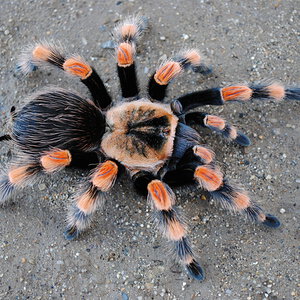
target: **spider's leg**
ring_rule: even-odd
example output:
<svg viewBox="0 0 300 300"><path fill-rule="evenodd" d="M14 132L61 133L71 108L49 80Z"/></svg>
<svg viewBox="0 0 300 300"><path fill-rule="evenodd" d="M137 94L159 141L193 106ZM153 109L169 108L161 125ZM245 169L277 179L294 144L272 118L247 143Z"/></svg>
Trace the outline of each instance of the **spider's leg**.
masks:
<svg viewBox="0 0 300 300"><path fill-rule="evenodd" d="M193 49L182 52L172 59L162 64L151 77L148 84L148 93L151 98L158 101L162 101L165 97L167 92L167 88L171 80L180 74L184 69L188 68L192 68L196 72L207 74L212 71L208 72L209 68L204 65L201 61L201 57L198 51Z"/></svg>
<svg viewBox="0 0 300 300"><path fill-rule="evenodd" d="M21 189L25 187L29 184L33 182L36 177L40 172L42 168L39 163L33 162L22 163L18 163L11 166L8 171L4 172L0 175L0 204L3 204L11 198L17 190Z"/></svg>
<svg viewBox="0 0 300 300"><path fill-rule="evenodd" d="M69 74L78 78L80 78L81 82L85 84L89 90L96 106L103 109L107 107L111 104L112 100L103 82L95 70L79 55L65 55L61 49L54 44L46 43L40 43L29 47L24 51L20 58L18 65L18 68L22 73L26 74L36 69L37 67L51 65L59 68Z"/></svg>
<svg viewBox="0 0 300 300"><path fill-rule="evenodd" d="M108 160L99 164L93 171L90 177L88 182L83 186L77 195L75 195L75 202L70 206L68 216L68 225L66 230L64 234L66 239L71 240L79 236L80 232L87 228L91 224L92 217L97 208L102 206L105 200L105 196L106 192L110 190L114 184L117 177L118 171L118 165L112 161Z"/></svg>
<svg viewBox="0 0 300 300"><path fill-rule="evenodd" d="M175 205L175 195L167 184L157 179L153 179L153 174L152 176L147 172L139 172L133 176L134 183L140 190L144 188L148 193L148 200L153 210L155 220L159 228L165 237L171 241L173 245L174 253L179 261L184 264L189 274L194 278L198 280L204 280L204 273L198 262L195 259L187 234L187 226L183 220L179 210Z"/></svg>
<svg viewBox="0 0 300 300"><path fill-rule="evenodd" d="M221 134L225 138L231 141L233 141L240 145L245 146L249 146L251 143L250 139L243 133L235 128L235 127L229 124L221 117L201 112L193 112L185 115L185 120L187 125L200 125L203 127L208 128Z"/></svg>
<svg viewBox="0 0 300 300"><path fill-rule="evenodd" d="M235 101L247 101L251 99L271 99L279 101L284 99L289 100L300 100L300 88L286 88L281 85L277 83L273 83L268 85L254 85L249 87L247 86L232 86L221 88L216 88L200 91L195 92L184 95L172 101L171 105L175 113L180 114L186 113L189 110L200 106L207 105L223 105L228 102Z"/></svg>
<svg viewBox="0 0 300 300"><path fill-rule="evenodd" d="M177 165L177 169L166 173L163 180L171 184L186 183L197 182L201 188L207 192L210 197L224 208L234 212L238 212L247 216L251 220L265 225L271 227L276 227L280 226L279 220L274 216L264 213L263 211L255 202L251 201L246 191L240 187L232 185L223 175L219 167L214 164L213 158L214 156L212 151L207 149L204 147L196 145L188 150L186 152L182 159Z"/></svg>
<svg viewBox="0 0 300 300"><path fill-rule="evenodd" d="M8 134L4 134L6 135L0 136L0 141L7 141L12 139L10 135Z"/></svg>
<svg viewBox="0 0 300 300"><path fill-rule="evenodd" d="M62 169L70 164L72 158L70 153L68 150L54 149L47 152L38 158L31 156L24 156L20 161L16 163L11 165L8 169L7 174L4 173L0 178L0 203L4 203L6 201L11 198L11 197L15 191L22 188L26 186L34 181L35 177L43 172L47 173L51 173Z"/></svg>
<svg viewBox="0 0 300 300"><path fill-rule="evenodd" d="M143 21L139 18L129 18L116 27L115 32L118 41L118 45L116 49L117 69L121 87L122 95L123 98L138 98L139 89L138 86L138 82L136 74L136 69L135 65L134 60L136 45L137 40L141 34L143 30Z"/></svg>

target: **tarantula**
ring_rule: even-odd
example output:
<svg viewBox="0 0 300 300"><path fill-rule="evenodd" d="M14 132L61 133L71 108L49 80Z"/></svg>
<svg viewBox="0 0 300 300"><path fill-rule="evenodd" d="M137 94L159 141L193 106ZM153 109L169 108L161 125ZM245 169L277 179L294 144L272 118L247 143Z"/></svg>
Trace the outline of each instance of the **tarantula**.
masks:
<svg viewBox="0 0 300 300"><path fill-rule="evenodd" d="M69 74L79 78L88 88L92 96L92 100L83 98L75 93L59 88L47 89L33 95L19 111L12 111L13 123L12 133L0 139L11 139L19 154L0 179L0 204L11 197L14 191L25 186L41 173L52 173L69 166L80 167L95 166L86 182L80 188L69 209L67 229L64 234L68 240L74 239L89 226L96 208L101 206L104 201L105 195L113 186L119 174L124 170L129 174L135 187L141 194L146 195L154 213L154 217L164 236L172 242L175 254L193 278L200 280L204 280L204 273L200 265L196 260L188 238L188 228L175 204L175 196L169 185L194 184L206 191L207 195L226 209L244 214L254 221L270 227L277 227L281 224L276 217L266 213L254 202L249 198L246 191L230 183L224 176L214 160L214 152L202 145L199 133L189 125L195 124L216 131L226 138L242 146L247 146L251 143L247 136L221 118L204 112L188 112L197 107L207 105L223 105L234 100L245 101L258 98L281 100L285 98L300 100L300 89L286 88L276 83L264 85L243 86L239 85L193 92L176 98L168 104L164 102L169 83L185 69L189 68L200 73L209 73L210 69L202 63L200 54L194 49L182 52L173 58L163 63L150 78L148 86L148 98L140 98L134 59L136 44L143 28L141 20L133 18L122 23L116 28L118 43L116 49L117 70L120 81L122 95L121 100L113 102L105 86L97 73L84 59L77 55L65 55L59 47L49 43L36 44L24 52L19 63L19 70L26 74L43 65L54 65Z"/></svg>

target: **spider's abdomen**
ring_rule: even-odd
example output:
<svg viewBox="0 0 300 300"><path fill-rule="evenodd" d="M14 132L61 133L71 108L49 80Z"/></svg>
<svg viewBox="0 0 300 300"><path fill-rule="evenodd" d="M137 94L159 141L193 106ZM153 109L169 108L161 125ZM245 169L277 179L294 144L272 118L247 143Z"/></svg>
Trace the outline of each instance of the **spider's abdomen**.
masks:
<svg viewBox="0 0 300 300"><path fill-rule="evenodd" d="M172 112L168 105L153 103L147 100L139 100L133 102L125 103L111 109L107 112L106 119L108 131L104 136L101 144L102 148L106 155L119 161L130 169L156 169L164 163L172 153L174 138L178 119Z"/></svg>
<svg viewBox="0 0 300 300"><path fill-rule="evenodd" d="M38 94L19 111L15 119L12 136L15 142L19 147L21 151L30 155L39 155L43 152L53 148L84 151L91 151L99 149L101 138L104 132L105 126L104 118L100 110L90 101L70 92L61 89L57 90L49 90Z"/></svg>

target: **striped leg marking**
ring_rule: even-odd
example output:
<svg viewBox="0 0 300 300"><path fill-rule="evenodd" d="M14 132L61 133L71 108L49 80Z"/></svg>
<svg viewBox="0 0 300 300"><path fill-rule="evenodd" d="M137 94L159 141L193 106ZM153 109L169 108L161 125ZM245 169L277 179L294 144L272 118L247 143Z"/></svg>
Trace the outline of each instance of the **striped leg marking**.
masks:
<svg viewBox="0 0 300 300"><path fill-rule="evenodd" d="M204 119L204 125L212 130L217 132L219 133L225 138L231 141L233 141L243 146L249 146L251 143L250 139L243 133L239 131L233 126L227 123L226 122L225 120L220 117L213 115L206 115Z"/></svg>
<svg viewBox="0 0 300 300"><path fill-rule="evenodd" d="M204 272L194 258L194 255L187 236L187 226L180 215L179 210L174 206L175 202L175 196L174 194L168 185L159 180L152 180L148 185L148 199L154 211L155 219L161 231L166 238L173 242L174 252L177 257L185 266L190 275L197 280L204 280Z"/></svg>
<svg viewBox="0 0 300 300"><path fill-rule="evenodd" d="M117 177L118 167L116 163L108 160L96 167L90 177L89 181L75 197L75 203L70 208L68 215L68 225L66 230L64 234L65 238L69 240L73 240L79 236L80 232L87 228L90 224L92 220L92 217L97 208L103 206L105 199L105 193L110 190L113 186Z"/></svg>
<svg viewBox="0 0 300 300"><path fill-rule="evenodd" d="M24 187L33 181L36 176L41 170L40 164L30 163L32 164L23 165L19 166L17 165L10 168L7 174L3 173L0 177L0 204L4 203L12 197L14 192L18 189L20 189Z"/></svg>
<svg viewBox="0 0 300 300"><path fill-rule="evenodd" d="M69 165L71 162L71 155L69 151L67 150L56 149L51 151L40 157L40 161L42 166L45 171L45 172L49 173L53 172L58 171Z"/></svg>

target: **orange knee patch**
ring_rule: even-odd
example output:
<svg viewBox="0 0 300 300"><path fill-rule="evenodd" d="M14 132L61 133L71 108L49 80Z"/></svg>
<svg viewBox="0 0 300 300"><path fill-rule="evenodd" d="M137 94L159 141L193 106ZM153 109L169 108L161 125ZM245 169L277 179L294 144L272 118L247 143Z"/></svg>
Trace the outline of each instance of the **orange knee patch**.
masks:
<svg viewBox="0 0 300 300"><path fill-rule="evenodd" d="M282 100L285 96L285 90L283 86L277 83L274 83L266 87L266 89L268 92L270 97L274 98L276 100Z"/></svg>
<svg viewBox="0 0 300 300"><path fill-rule="evenodd" d="M245 86L229 86L231 87L226 87L221 89L222 96L224 101L233 100L249 100L251 97L253 92L249 87Z"/></svg>
<svg viewBox="0 0 300 300"><path fill-rule="evenodd" d="M61 169L64 167L68 166L71 162L71 155L69 151L67 150L57 150L49 152L48 153L42 156L40 160L41 164L47 173L48 172L53 172Z"/></svg>
<svg viewBox="0 0 300 300"><path fill-rule="evenodd" d="M250 199L246 193L238 192L237 191L234 195L234 203L237 209L240 210L246 209L246 208L250 206Z"/></svg>
<svg viewBox="0 0 300 300"><path fill-rule="evenodd" d="M132 65L134 61L134 51L135 53L134 47L132 44L125 42L123 43L121 43L117 49L117 59L118 65L122 67L126 67Z"/></svg>
<svg viewBox="0 0 300 300"><path fill-rule="evenodd" d="M186 229L184 225L177 220L173 220L169 222L168 225L166 232L167 237L172 240L176 240L175 241L179 240L186 235Z"/></svg>
<svg viewBox="0 0 300 300"><path fill-rule="evenodd" d="M223 130L225 128L225 124L226 124L225 120L217 116L213 115L207 115L204 120L205 124L208 126L214 127L220 130Z"/></svg>
<svg viewBox="0 0 300 300"><path fill-rule="evenodd" d="M155 81L160 85L167 85L169 82L171 80L181 72L181 67L179 63L177 62L171 61L167 63L158 70L156 72L154 76Z"/></svg>
<svg viewBox="0 0 300 300"><path fill-rule="evenodd" d="M21 184L25 181L28 176L27 170L29 166L27 165L28 166L24 166L13 168L8 172L9 181L13 184L16 185Z"/></svg>
<svg viewBox="0 0 300 300"><path fill-rule="evenodd" d="M34 58L35 59L43 61L47 61L51 55L51 50L45 46L41 45L39 45L33 50L32 54Z"/></svg>
<svg viewBox="0 0 300 300"><path fill-rule="evenodd" d="M195 178L199 183L201 187L208 191L214 191L218 189L221 185L223 182L223 176L221 172L218 168L212 168L212 167L208 165L203 165L205 166L200 166L196 168L194 175Z"/></svg>
<svg viewBox="0 0 300 300"><path fill-rule="evenodd" d="M149 183L147 187L148 191L148 195L151 199L156 209L161 210L169 210L174 203L175 201L175 197L173 193L169 187L165 184L159 180L154 180Z"/></svg>
<svg viewBox="0 0 300 300"><path fill-rule="evenodd" d="M118 171L118 167L116 163L108 160L109 161L107 161L103 163L97 168L92 177L92 183L99 189L104 192L108 191L113 185L116 179Z"/></svg>
<svg viewBox="0 0 300 300"><path fill-rule="evenodd" d="M72 75L80 77L81 79L85 79L90 76L92 72L92 68L80 57L73 57L66 60L63 65L63 69L68 73Z"/></svg>
<svg viewBox="0 0 300 300"><path fill-rule="evenodd" d="M208 164L214 159L214 155L213 151L210 150L204 147L200 146L194 146L193 150L195 154L201 158L203 162L203 163Z"/></svg>

